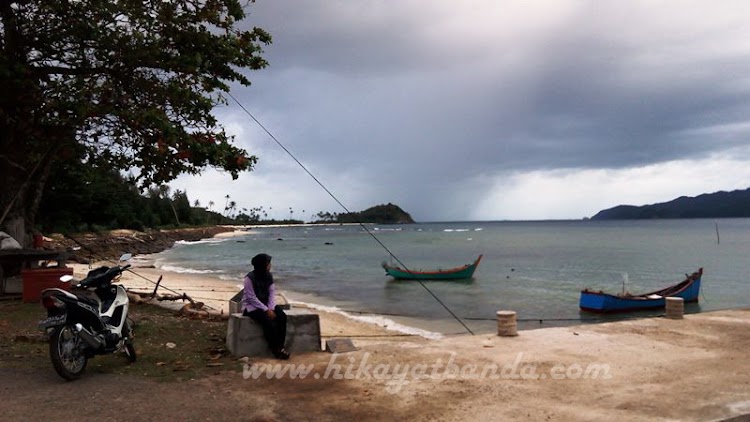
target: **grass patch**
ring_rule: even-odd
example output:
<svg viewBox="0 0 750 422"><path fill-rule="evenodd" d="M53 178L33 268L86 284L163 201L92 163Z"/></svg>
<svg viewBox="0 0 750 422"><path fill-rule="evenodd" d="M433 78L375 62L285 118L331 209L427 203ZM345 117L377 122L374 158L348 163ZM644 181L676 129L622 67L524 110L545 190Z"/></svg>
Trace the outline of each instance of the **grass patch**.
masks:
<svg viewBox="0 0 750 422"><path fill-rule="evenodd" d="M176 315L174 311L157 306L144 304L129 306L129 316L134 322L134 339L138 360L130 365L123 354L99 355L89 361L86 373L107 373L128 374L168 381L198 378L229 369L241 369L240 364L225 350L226 321L195 320ZM46 312L39 303L27 304L17 301L0 302L0 368L47 368L54 372L49 357L49 347L42 332L37 329L37 322L46 317Z"/></svg>

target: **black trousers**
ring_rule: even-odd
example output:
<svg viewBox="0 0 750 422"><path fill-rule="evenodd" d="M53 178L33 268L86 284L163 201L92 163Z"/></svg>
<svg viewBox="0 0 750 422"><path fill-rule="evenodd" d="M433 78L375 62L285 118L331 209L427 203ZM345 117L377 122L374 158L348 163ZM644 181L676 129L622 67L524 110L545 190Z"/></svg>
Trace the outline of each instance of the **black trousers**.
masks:
<svg viewBox="0 0 750 422"><path fill-rule="evenodd" d="M248 316L261 325L264 333L264 336L270 348L274 353L284 348L286 333L287 321L287 317L282 308L278 304L274 309L276 316L275 320L271 320L265 311L259 309L249 312L246 309L243 313L244 316Z"/></svg>

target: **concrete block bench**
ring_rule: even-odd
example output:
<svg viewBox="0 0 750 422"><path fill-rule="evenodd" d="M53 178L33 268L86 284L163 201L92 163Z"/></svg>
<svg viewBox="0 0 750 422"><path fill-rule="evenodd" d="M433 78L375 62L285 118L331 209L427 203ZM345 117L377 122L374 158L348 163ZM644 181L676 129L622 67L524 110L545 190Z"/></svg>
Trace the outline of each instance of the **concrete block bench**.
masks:
<svg viewBox="0 0 750 422"><path fill-rule="evenodd" d="M242 313L241 307L241 303L244 293L244 289L242 289L234 295L229 301L228 309L230 314L238 313ZM276 299L276 303L282 307L282 309L287 310L292 308L285 296L281 293L277 291Z"/></svg>
<svg viewBox="0 0 750 422"><path fill-rule="evenodd" d="M233 313L229 317L226 340L226 347L233 356L241 357L245 356L254 357L272 357L272 354L265 340L261 326L249 317L245 317L240 313ZM291 309L285 312L287 316L287 329L285 349L291 353L321 351L320 322L317 314L304 310Z"/></svg>

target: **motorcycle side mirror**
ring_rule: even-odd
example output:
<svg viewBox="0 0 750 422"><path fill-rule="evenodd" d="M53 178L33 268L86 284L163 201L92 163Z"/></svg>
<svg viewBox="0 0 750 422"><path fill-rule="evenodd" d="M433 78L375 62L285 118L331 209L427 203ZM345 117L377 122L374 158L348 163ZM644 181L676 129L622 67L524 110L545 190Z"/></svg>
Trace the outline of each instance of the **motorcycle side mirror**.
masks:
<svg viewBox="0 0 750 422"><path fill-rule="evenodd" d="M133 254L127 253L125 254L124 254L120 257L120 261L127 261L131 259Z"/></svg>
<svg viewBox="0 0 750 422"><path fill-rule="evenodd" d="M75 278L73 276L69 275L64 275L60 277L60 281L65 282L67 282L66 283L71 281Z"/></svg>

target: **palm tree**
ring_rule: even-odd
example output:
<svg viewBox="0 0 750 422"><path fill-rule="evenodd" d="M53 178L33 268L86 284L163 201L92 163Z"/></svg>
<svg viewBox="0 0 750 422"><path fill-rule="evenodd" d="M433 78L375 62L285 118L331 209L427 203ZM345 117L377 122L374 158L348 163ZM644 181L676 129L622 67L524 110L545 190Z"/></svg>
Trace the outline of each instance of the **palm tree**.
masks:
<svg viewBox="0 0 750 422"><path fill-rule="evenodd" d="M208 203L208 211L211 211L212 213L212 209L215 204L214 201L210 200ZM214 214L208 214L207 218L209 223L210 223L211 216Z"/></svg>
<svg viewBox="0 0 750 422"><path fill-rule="evenodd" d="M228 193L225 197L226 200L225 205L224 212L225 210L225 216L229 208L229 202L230 196Z"/></svg>
<svg viewBox="0 0 750 422"><path fill-rule="evenodd" d="M176 222L177 226L180 226L180 221L173 203L173 199L169 197L171 189L167 184L163 184L158 186L158 191L161 198L165 199L171 208L173 212ZM176 192L175 196L178 194Z"/></svg>

